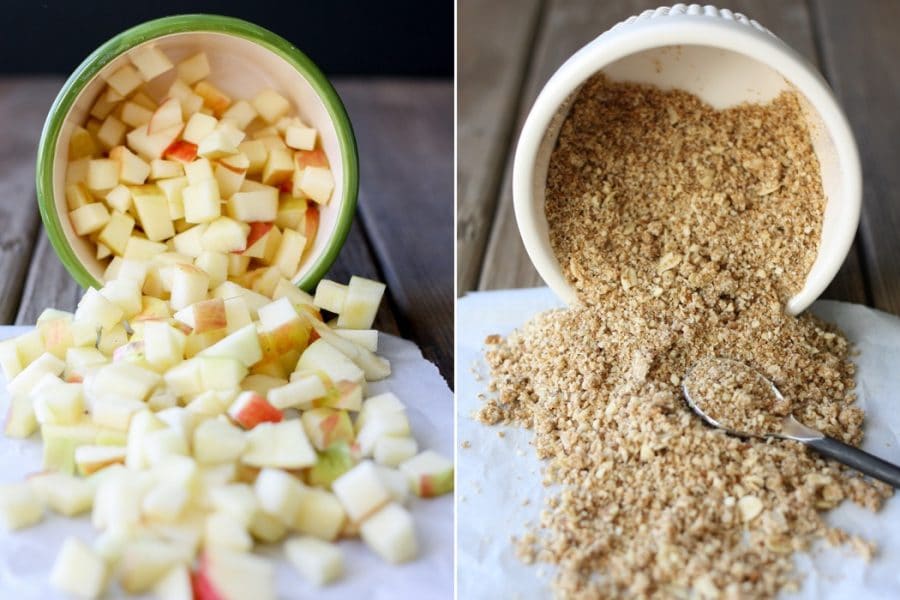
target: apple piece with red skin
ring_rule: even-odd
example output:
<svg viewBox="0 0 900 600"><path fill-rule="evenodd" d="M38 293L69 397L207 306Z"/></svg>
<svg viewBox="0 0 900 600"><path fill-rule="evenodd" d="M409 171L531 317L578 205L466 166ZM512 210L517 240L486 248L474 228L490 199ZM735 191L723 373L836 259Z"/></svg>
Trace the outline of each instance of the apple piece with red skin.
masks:
<svg viewBox="0 0 900 600"><path fill-rule="evenodd" d="M311 151L299 150L294 153L295 170L299 171L307 167L323 167L327 168L329 165L327 157L321 148L317 148Z"/></svg>
<svg viewBox="0 0 900 600"><path fill-rule="evenodd" d="M163 153L164 158L178 161L182 163L188 163L194 160L197 156L198 146L196 144L182 140L177 140L170 145Z"/></svg>
<svg viewBox="0 0 900 600"><path fill-rule="evenodd" d="M200 334L226 328L228 323L224 300L221 297L197 302L175 313L175 319L191 328L189 333Z"/></svg>
<svg viewBox="0 0 900 600"><path fill-rule="evenodd" d="M309 485L330 488L332 482L352 468L355 464L352 448L347 442L335 442L323 451L317 453L317 463L306 472L306 480Z"/></svg>
<svg viewBox="0 0 900 600"><path fill-rule="evenodd" d="M412 490L416 495L425 498L435 497L452 491L454 486L454 468L452 462L432 450L427 450L399 465L399 470L406 475Z"/></svg>
<svg viewBox="0 0 900 600"><path fill-rule="evenodd" d="M201 558L199 569L193 576L194 591L196 600L245 600L250 597L256 600L275 600L276 596L274 581L274 567L270 560L251 554L218 548L212 548L205 551Z"/></svg>
<svg viewBox="0 0 900 600"><path fill-rule="evenodd" d="M315 240L319 225L320 215L318 207L314 205L308 205L305 215L305 229L304 234L306 238L306 247L304 252L309 250L312 246Z"/></svg>
<svg viewBox="0 0 900 600"><path fill-rule="evenodd" d="M346 411L329 408L316 408L304 412L300 417L307 435L314 446L318 451L323 451L336 442L352 442L354 435L352 422Z"/></svg>
<svg viewBox="0 0 900 600"><path fill-rule="evenodd" d="M226 412L232 420L245 429L251 429L263 422L271 422L276 423L283 420L283 413L273 406L261 395L252 391L243 391L235 400Z"/></svg>

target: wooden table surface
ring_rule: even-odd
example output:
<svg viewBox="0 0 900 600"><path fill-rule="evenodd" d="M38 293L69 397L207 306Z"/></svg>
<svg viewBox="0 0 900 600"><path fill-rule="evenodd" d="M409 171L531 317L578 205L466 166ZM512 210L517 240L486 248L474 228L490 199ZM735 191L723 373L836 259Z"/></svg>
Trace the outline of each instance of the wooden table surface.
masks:
<svg viewBox="0 0 900 600"><path fill-rule="evenodd" d="M379 329L417 341L426 358L436 363L445 379L452 383L453 361L453 85L446 81L336 79L335 84L348 109L358 140L361 172L358 214L344 249L327 276L342 282L355 274L385 281L388 290L375 324ZM73 310L82 292L58 261L40 223L34 188L35 153L43 122L63 78L0 78L0 128L6 141L0 146L0 274L0 324L32 324L45 306Z"/></svg>
<svg viewBox="0 0 900 600"><path fill-rule="evenodd" d="M458 292L543 285L524 251L514 220L511 189L512 158L520 128L537 94L554 71L577 49L621 20L665 3L658 0L459 0L458 111ZM841 0L731 0L718 4L757 20L814 63L828 79L847 115L856 136L864 171L864 201L859 231L851 252L824 297L867 304L900 315L900 205L897 197L900 190L900 119L896 118L900 104L900 34L900 3L895 0L867 0L858 3Z"/></svg>

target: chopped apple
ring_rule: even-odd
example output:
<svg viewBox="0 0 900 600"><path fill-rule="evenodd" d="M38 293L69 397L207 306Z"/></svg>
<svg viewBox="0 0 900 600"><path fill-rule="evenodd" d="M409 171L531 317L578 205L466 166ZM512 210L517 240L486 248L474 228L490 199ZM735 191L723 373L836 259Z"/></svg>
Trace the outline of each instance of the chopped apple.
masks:
<svg viewBox="0 0 900 600"><path fill-rule="evenodd" d="M251 324L231 334L211 347L202 352L201 356L234 358L242 362L245 366L249 367L263 358L255 326Z"/></svg>
<svg viewBox="0 0 900 600"><path fill-rule="evenodd" d="M216 419L211 419L205 421L198 426L194 432L193 445L194 454L197 461L204 464L214 464L232 462L240 458L247 446L247 438L241 430L226 422Z"/></svg>
<svg viewBox="0 0 900 600"><path fill-rule="evenodd" d="M360 523L390 501L390 494L379 477L374 464L370 461L364 461L332 482L332 489L351 519Z"/></svg>
<svg viewBox="0 0 900 600"><path fill-rule="evenodd" d="M267 89L262 91L252 100L252 104L259 115L269 124L273 124L288 113L290 109L290 102L273 89Z"/></svg>
<svg viewBox="0 0 900 600"><path fill-rule="evenodd" d="M89 400L106 399L116 400L129 399L145 401L151 392L162 380L160 375L152 371L127 362L119 362L100 367L89 380L86 380L84 391Z"/></svg>
<svg viewBox="0 0 900 600"><path fill-rule="evenodd" d="M42 473L29 478L29 483L39 498L41 502L58 514L66 516L74 516L89 511L92 507L94 495L94 486L88 480L65 473Z"/></svg>
<svg viewBox="0 0 900 600"><path fill-rule="evenodd" d="M285 543L285 550L286 556L303 577L319 587L340 578L343 573L343 556L340 550L336 545L311 537L304 536L292 538Z"/></svg>
<svg viewBox="0 0 900 600"><path fill-rule="evenodd" d="M263 170L262 183L268 185L278 186L291 178L294 173L294 162L290 151L286 148L275 148L269 150L266 162Z"/></svg>
<svg viewBox="0 0 900 600"><path fill-rule="evenodd" d="M104 119L117 108L122 98L120 94L111 88L107 87L105 91L100 95L92 107L89 115L95 119L91 120ZM90 131L92 129L85 127Z"/></svg>
<svg viewBox="0 0 900 600"><path fill-rule="evenodd" d="M66 186L65 194L68 208L72 211L88 205L94 202L93 198L90 191L84 182L70 184Z"/></svg>
<svg viewBox="0 0 900 600"><path fill-rule="evenodd" d="M177 565L172 568L153 585L153 592L156 598L163 600L194 600L193 592L190 574L187 566L183 565Z"/></svg>
<svg viewBox="0 0 900 600"><path fill-rule="evenodd" d="M206 549L201 559L200 569L194 579L194 591L196 600L243 600L249 598L256 600L275 600L276 596L274 578L274 568L270 560L247 553L237 552L220 548Z"/></svg>
<svg viewBox="0 0 900 600"><path fill-rule="evenodd" d="M406 476L398 470L381 465L376 465L379 476L391 495L393 501L402 505L406 503L410 495L410 491Z"/></svg>
<svg viewBox="0 0 900 600"><path fill-rule="evenodd" d="M302 255L306 244L306 239L302 234L290 229L285 229L282 233L282 238L281 243L274 258L273 263L281 272L284 277L290 279L294 277L297 273Z"/></svg>
<svg viewBox="0 0 900 600"><path fill-rule="evenodd" d="M211 71L207 55L203 52L198 52L178 64L176 68L177 70L178 78L186 84L191 85L208 77Z"/></svg>
<svg viewBox="0 0 900 600"><path fill-rule="evenodd" d="M148 261L167 251L167 247L164 243L150 241L143 237L138 237L134 234L128 239L123 256L128 259Z"/></svg>
<svg viewBox="0 0 900 600"><path fill-rule="evenodd" d="M142 228L150 241L161 241L169 239L175 235L167 197L157 185L149 185L131 188L133 200Z"/></svg>
<svg viewBox="0 0 900 600"><path fill-rule="evenodd" d="M214 178L209 178L187 186L182 191L185 220L189 223L200 223L213 222L221 216L220 195L217 182ZM237 244L238 248L242 250L244 234L241 234L241 243ZM223 251L227 252L236 248L229 246ZM206 249L215 250L219 249L210 247Z"/></svg>
<svg viewBox="0 0 900 600"><path fill-rule="evenodd" d="M109 87L123 97L127 96L144 82L139 72L131 65L124 65L110 75L104 77Z"/></svg>
<svg viewBox="0 0 900 600"><path fill-rule="evenodd" d="M238 252L243 251L246 247L246 241L250 226L245 223L226 217L218 217L209 224L201 239L201 244L205 250L223 253Z"/></svg>
<svg viewBox="0 0 900 600"><path fill-rule="evenodd" d="M307 491L304 485L293 476L280 469L263 468L257 477L254 487L256 497L262 510L280 519L282 523L288 526L293 525L300 510L303 498Z"/></svg>
<svg viewBox="0 0 900 600"><path fill-rule="evenodd" d="M107 563L89 547L76 538L70 537L65 540L52 568L49 581L53 587L62 592L82 598L90 599L97 598L102 594L106 586L107 574Z"/></svg>
<svg viewBox="0 0 900 600"><path fill-rule="evenodd" d="M74 457L78 472L82 475L86 476L96 472L114 464L124 464L126 456L126 447L107 445L84 445L76 448Z"/></svg>
<svg viewBox="0 0 900 600"><path fill-rule="evenodd" d="M188 229L174 236L171 240L174 247L175 251L187 256L195 258L204 252L202 241L202 237L208 226L205 224L199 224Z"/></svg>
<svg viewBox="0 0 900 600"><path fill-rule="evenodd" d="M144 81L149 81L171 69L173 65L166 55L160 49L153 45L148 45L135 50L130 54L129 59L133 65L137 68Z"/></svg>
<svg viewBox="0 0 900 600"><path fill-rule="evenodd" d="M354 435L352 423L347 412L328 408L315 408L304 412L301 417L305 432L314 446L318 450L324 450L336 442L352 442Z"/></svg>
<svg viewBox="0 0 900 600"><path fill-rule="evenodd" d="M183 358L185 343L185 334L179 330L172 327L167 323L162 321L147 321L144 327L144 343L146 360L154 368L161 371L169 368L181 362Z"/></svg>
<svg viewBox="0 0 900 600"><path fill-rule="evenodd" d="M228 415L238 424L245 429L251 429L263 422L271 422L276 423L282 421L283 416L280 410L269 404L263 396L251 391L245 391L240 394L228 410Z"/></svg>
<svg viewBox="0 0 900 600"><path fill-rule="evenodd" d="M223 131L216 129L203 138L198 145L198 155L211 160L221 158L238 153L237 146L232 144L229 135Z"/></svg>
<svg viewBox="0 0 900 600"><path fill-rule="evenodd" d="M391 502L363 522L360 527L360 534L364 542L379 556L390 563L397 564L410 561L415 558L418 552L414 524L411 516L408 511L398 504Z"/></svg>
<svg viewBox="0 0 900 600"><path fill-rule="evenodd" d="M231 104L231 98L206 80L197 81L193 89L195 93L203 98L204 106L210 108L217 117L222 117Z"/></svg>
<svg viewBox="0 0 900 600"><path fill-rule="evenodd" d="M183 124L181 105L178 99L174 98L169 98L157 108L148 124L147 133L153 135L169 130L177 126L181 127Z"/></svg>
<svg viewBox="0 0 900 600"><path fill-rule="evenodd" d="M212 513L207 516L204 538L204 544L206 548L226 549L233 551L245 552L251 550L253 546L253 541L245 526L234 519L229 515L220 513Z"/></svg>
<svg viewBox="0 0 900 600"><path fill-rule="evenodd" d="M164 156L168 158L177 158L177 156L169 154L168 150L176 141L183 127L180 123L154 133L149 133L150 122L130 131L126 136L127 145L133 151L146 160L156 159Z"/></svg>
<svg viewBox="0 0 900 600"><path fill-rule="evenodd" d="M221 329L226 327L228 322L226 314L225 303L222 299L210 299L193 304L175 314L175 319L180 321L186 324L192 328L194 333L201 333Z"/></svg>
<svg viewBox="0 0 900 600"><path fill-rule="evenodd" d="M115 209L110 217L109 221L99 234L98 240L108 247L117 255L122 256L126 253L127 245L131 238L132 231L134 230L135 222L133 218ZM130 204L130 191L129 193L129 206Z"/></svg>
<svg viewBox="0 0 900 600"><path fill-rule="evenodd" d="M31 400L27 395L16 397L12 397L8 407L4 430L7 437L24 439L33 434L37 429L38 425L35 414L34 406Z"/></svg>
<svg viewBox="0 0 900 600"><path fill-rule="evenodd" d="M344 338L362 347L371 352L376 352L378 347L378 331L374 329L337 329L333 332L339 336Z"/></svg>
<svg viewBox="0 0 900 600"><path fill-rule="evenodd" d="M198 150L197 144L189 141L177 140L165 148L162 155L166 158L185 164L189 163L196 158Z"/></svg>
<svg viewBox="0 0 900 600"><path fill-rule="evenodd" d="M379 464L391 467L396 467L415 456L418 451L418 446L415 440L410 437L402 437L384 436L377 439L374 446L373 455L374 460Z"/></svg>
<svg viewBox="0 0 900 600"><path fill-rule="evenodd" d="M35 417L40 424L57 424L61 425L74 424L82 420L84 413L84 402L81 383L65 383L59 381L46 385L42 385L30 393L34 407Z"/></svg>
<svg viewBox="0 0 900 600"><path fill-rule="evenodd" d="M97 425L121 431L127 431L133 416L146 408L146 405L141 401L127 398L119 400L105 398L93 400L91 408L91 419Z"/></svg>
<svg viewBox="0 0 900 600"><path fill-rule="evenodd" d="M286 145L292 149L303 150L313 150L316 144L317 132L315 129L301 125L293 124L286 128L284 133Z"/></svg>
<svg viewBox="0 0 900 600"><path fill-rule="evenodd" d="M125 185L120 184L108 192L104 198L108 206L115 210L123 213L128 211L131 206L131 191Z"/></svg>
<svg viewBox="0 0 900 600"><path fill-rule="evenodd" d="M244 463L251 466L296 469L312 466L316 461L315 452L309 442L299 420L294 419L275 423L261 423L247 433L248 447L242 458Z"/></svg>
<svg viewBox="0 0 900 600"><path fill-rule="evenodd" d="M233 218L247 222L271 222L275 220L278 208L278 190L274 187L267 187L266 189L254 191L234 193L228 200L228 207L229 213Z"/></svg>
<svg viewBox="0 0 900 600"><path fill-rule="evenodd" d="M333 493L317 488L306 488L301 500L300 506L292 527L301 533L327 541L333 541L338 537L347 520L347 515L341 503Z"/></svg>
<svg viewBox="0 0 900 600"><path fill-rule="evenodd" d="M371 456L379 439L386 437L404 437L410 434L409 422L404 412L385 412L367 416L364 424L358 431L356 440L362 456Z"/></svg>
<svg viewBox="0 0 900 600"><path fill-rule="evenodd" d="M334 186L334 181L332 173L328 168L318 167L307 167L299 174L299 187L305 195L320 204L324 205L329 202Z"/></svg>
<svg viewBox="0 0 900 600"><path fill-rule="evenodd" d="M248 159L247 175L257 175L262 173L266 163L268 155L268 150L265 144L258 140L251 140L242 142L238 146L238 151L242 154L246 155Z"/></svg>
<svg viewBox="0 0 900 600"><path fill-rule="evenodd" d="M91 133L86 129L82 127L76 126L73 131L69 141L69 151L68 160L73 161L86 157L91 158L100 151Z"/></svg>
<svg viewBox="0 0 900 600"><path fill-rule="evenodd" d="M44 515L44 506L31 487L26 483L17 483L0 485L0 521L6 530L11 531L31 526L42 520Z"/></svg>
<svg viewBox="0 0 900 600"><path fill-rule="evenodd" d="M254 537L263 542L268 543L274 543L280 541L286 535L287 529L282 521L277 517L262 510L258 510L254 515L249 526L249 531Z"/></svg>
<svg viewBox="0 0 900 600"><path fill-rule="evenodd" d="M113 115L109 115L103 122L97 133L97 139L103 147L108 150L120 146L124 140L127 128L125 124Z"/></svg>
<svg viewBox="0 0 900 600"><path fill-rule="evenodd" d="M411 490L418 496L428 498L438 496L452 491L454 486L454 470L452 462L432 450L428 450L402 463L398 468L407 476Z"/></svg>
<svg viewBox="0 0 900 600"><path fill-rule="evenodd" d="M111 159L93 159L88 162L87 180L86 182L89 189L98 192L110 190L118 184L119 178L119 163Z"/></svg>
<svg viewBox="0 0 900 600"><path fill-rule="evenodd" d="M239 191L245 179L245 172L236 172L230 169L220 162L214 169L214 175L220 190L222 198L229 198Z"/></svg>
<svg viewBox="0 0 900 600"><path fill-rule="evenodd" d="M209 285L209 276L204 272L191 264L177 264L174 266L170 304L174 310L179 310L206 299Z"/></svg>
<svg viewBox="0 0 900 600"><path fill-rule="evenodd" d="M385 290L385 284L360 277L353 276L348 284L346 297L337 324L338 328L353 329L369 329L374 321L377 311Z"/></svg>
<svg viewBox="0 0 900 600"><path fill-rule="evenodd" d="M191 557L186 557L183 549L170 542L158 539L146 538L131 541L125 545L118 566L119 581L125 591L131 594L138 594L148 591L165 575L175 566L187 562Z"/></svg>
<svg viewBox="0 0 900 600"><path fill-rule="evenodd" d="M91 203L70 212L70 217L73 228L78 235L87 235L103 228L109 221L109 215L108 211L104 205L100 203Z"/></svg>
<svg viewBox="0 0 900 600"><path fill-rule="evenodd" d="M214 288L226 281L228 274L228 257L223 253L204 250L195 258L194 264L209 275L209 280L210 288Z"/></svg>
<svg viewBox="0 0 900 600"><path fill-rule="evenodd" d="M294 407L303 410L313 408L316 400L327 397L328 392L320 377L313 375L309 375L268 391L267 398L270 403L277 408L282 409Z"/></svg>
<svg viewBox="0 0 900 600"><path fill-rule="evenodd" d="M163 179L178 178L184 175L183 165L179 162L174 160L166 160L157 158L152 160L150 164L150 179L156 180Z"/></svg>
<svg viewBox="0 0 900 600"><path fill-rule="evenodd" d="M306 348L301 356L297 366L298 370L322 371L334 382L347 381L354 383L362 383L365 379L365 373L355 363L326 341L319 339Z"/></svg>
<svg viewBox="0 0 900 600"><path fill-rule="evenodd" d="M199 144L207 136L214 131L218 121L214 116L198 113L194 113L188 121L182 136L183 139L194 144Z"/></svg>
<svg viewBox="0 0 900 600"><path fill-rule="evenodd" d="M46 352L32 362L7 384L7 391L12 398L28 395L41 378L47 375L59 376L65 370L65 363L57 357L50 353Z"/></svg>
<svg viewBox="0 0 900 600"><path fill-rule="evenodd" d="M348 291L348 286L326 279L319 281L315 291L314 304L323 309L338 314L342 312Z"/></svg>

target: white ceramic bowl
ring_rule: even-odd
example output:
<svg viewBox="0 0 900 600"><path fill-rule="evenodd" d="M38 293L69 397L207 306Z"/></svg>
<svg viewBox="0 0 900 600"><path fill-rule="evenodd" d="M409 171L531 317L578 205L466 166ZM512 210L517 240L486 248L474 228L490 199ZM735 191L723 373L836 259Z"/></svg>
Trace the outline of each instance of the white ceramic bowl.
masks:
<svg viewBox="0 0 900 600"><path fill-rule="evenodd" d="M802 312L824 291L839 269L852 244L859 219L862 190L859 158L852 132L826 81L804 58L761 25L740 14L707 6L681 4L648 11L618 24L580 49L557 70L537 97L521 133L514 161L513 196L518 227L529 257L546 284L568 304L577 300L551 248L545 212L545 185L549 160L560 130L580 86L593 75L602 71L611 79L681 89L695 94L718 109L746 102L766 102L787 89L798 91L820 167L827 202L817 256L802 289L785 306L790 315Z"/></svg>
<svg viewBox="0 0 900 600"><path fill-rule="evenodd" d="M335 90L319 69L301 52L286 40L263 28L242 20L215 15L180 15L147 22L121 33L101 46L86 59L67 80L49 112L39 144L36 174L39 207L50 240L61 261L82 287L98 287L103 278L104 264L96 259L94 246L75 233L68 218L64 191L69 139L76 125L83 125L94 102L105 86L104 77L127 63L131 54L145 45L155 44L175 63L201 50L207 53L211 66L211 82L235 99L250 99L263 89L274 88L290 100L295 111L307 122L317 129L335 179L335 187L331 200L320 210L319 227L312 247L304 255L294 282L303 289L312 290L334 261L347 237L355 211L358 189L358 160L356 143L347 113ZM175 76L173 70L147 83L150 92L162 97Z"/></svg>

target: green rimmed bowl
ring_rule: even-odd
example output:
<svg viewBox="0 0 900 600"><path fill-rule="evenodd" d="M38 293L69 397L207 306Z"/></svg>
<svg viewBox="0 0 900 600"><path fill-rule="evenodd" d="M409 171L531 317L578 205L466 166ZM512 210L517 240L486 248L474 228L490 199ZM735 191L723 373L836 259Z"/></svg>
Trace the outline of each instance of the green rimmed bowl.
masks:
<svg viewBox="0 0 900 600"><path fill-rule="evenodd" d="M198 14L167 17L147 22L127 30L106 42L85 59L65 83L50 109L39 143L36 170L36 185L39 208L45 228L55 251L70 274L82 287L99 287L106 266L96 258L93 244L75 233L70 222L64 193L69 141L74 128L85 123L92 105L104 88L104 76L126 64L130 53L147 44L155 44L175 63L201 50L206 51L211 67L210 81L235 99L249 99L263 89L272 87L289 99L301 118L317 129L335 178L335 189L328 205L320 208L319 229L312 248L305 254L294 282L307 291L312 290L334 262L347 237L355 211L358 192L358 157L354 134L344 106L334 88L314 63L288 41L263 28L242 20L223 16ZM174 79L174 70L155 78L149 85L152 90L165 91Z"/></svg>

